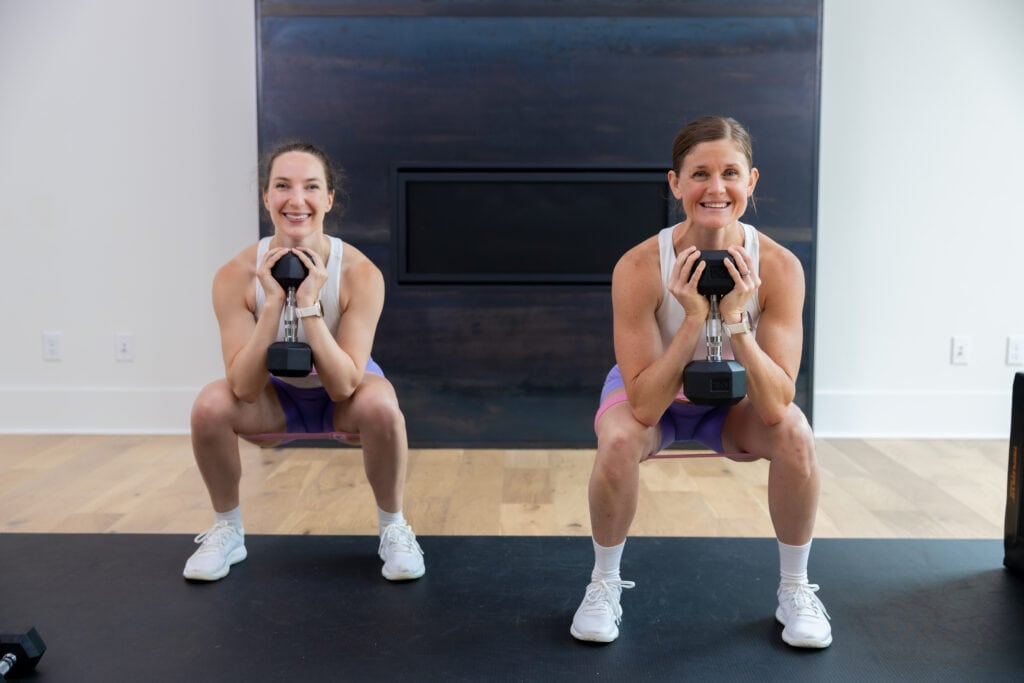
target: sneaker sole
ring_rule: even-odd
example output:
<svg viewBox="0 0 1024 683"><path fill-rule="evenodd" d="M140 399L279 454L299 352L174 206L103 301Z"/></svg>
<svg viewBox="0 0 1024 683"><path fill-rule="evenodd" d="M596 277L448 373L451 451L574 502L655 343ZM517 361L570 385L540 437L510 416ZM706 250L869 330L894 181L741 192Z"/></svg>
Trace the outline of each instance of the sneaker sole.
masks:
<svg viewBox="0 0 1024 683"><path fill-rule="evenodd" d="M240 562L247 558L247 552L244 545L234 551L228 556L227 561L217 572L211 573L188 572L187 569L183 574L185 579L197 581L216 581L228 575L231 566Z"/></svg>
<svg viewBox="0 0 1024 683"><path fill-rule="evenodd" d="M588 642L609 643L615 641L619 635L618 628L611 634L589 633L585 634L577 631L573 624L570 628L571 635L578 640Z"/></svg>
<svg viewBox="0 0 1024 683"><path fill-rule="evenodd" d="M804 640L795 639L787 636L785 629L786 624L781 615L781 608L778 608L775 616L777 620L784 628L782 634L782 638L785 643L791 646L795 647L815 649L821 649L829 647L832 642L832 637L830 633L824 641L808 639Z"/></svg>
<svg viewBox="0 0 1024 683"><path fill-rule="evenodd" d="M405 573L389 574L385 572L383 568L381 573L384 578L390 581L404 581L417 579L421 577L425 574L425 567L416 572L410 573Z"/></svg>

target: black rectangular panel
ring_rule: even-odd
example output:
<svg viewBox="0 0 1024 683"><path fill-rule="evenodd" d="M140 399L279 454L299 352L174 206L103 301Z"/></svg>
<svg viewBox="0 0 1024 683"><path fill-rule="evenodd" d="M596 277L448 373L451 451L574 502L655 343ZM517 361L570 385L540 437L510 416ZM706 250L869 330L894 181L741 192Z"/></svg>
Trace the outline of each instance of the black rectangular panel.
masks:
<svg viewBox="0 0 1024 683"><path fill-rule="evenodd" d="M755 164L760 172L755 204L742 219L793 251L803 264L807 282L803 354L796 401L811 418L821 18L821 0L692 1L688 0L393 0L378 2L335 0L262 0L258 3L259 139L261 153L288 139L307 139L321 146L347 171L348 211L335 232L368 255L383 270L388 294L372 352L398 390L413 446L594 446L592 419L605 374L614 361L609 276L617 256L675 220L652 202L636 201L646 184L618 188L627 195L604 206L583 197L597 186L590 172L621 169L648 172L661 183L670 167L672 139L685 122L705 114L730 115L745 124L753 136ZM399 205L398 168L408 171L529 171L553 174L546 188L530 180L475 186L452 177L409 178L403 190L414 214ZM571 220L552 226L560 205ZM586 231L597 210L603 227ZM260 233L273 230L264 217Z"/></svg>
<svg viewBox="0 0 1024 683"><path fill-rule="evenodd" d="M396 170L396 233L399 259L397 275L399 283L528 284L582 283L609 284L613 267L622 253L671 221L670 194L664 170L633 170L419 169L400 168Z"/></svg>

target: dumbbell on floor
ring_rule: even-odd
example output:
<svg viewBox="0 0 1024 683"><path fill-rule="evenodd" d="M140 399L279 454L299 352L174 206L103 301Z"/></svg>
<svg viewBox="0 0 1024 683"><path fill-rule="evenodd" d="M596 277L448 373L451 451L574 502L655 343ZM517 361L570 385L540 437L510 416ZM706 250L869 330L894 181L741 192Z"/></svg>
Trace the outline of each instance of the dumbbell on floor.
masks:
<svg viewBox="0 0 1024 683"><path fill-rule="evenodd" d="M34 627L21 634L0 634L0 679L21 676L33 671L46 649L46 645Z"/></svg>
<svg viewBox="0 0 1024 683"><path fill-rule="evenodd" d="M724 263L726 259L735 264L729 252L718 250L702 251L701 258L706 264L698 284L698 292L709 299L709 313L704 327L707 340L707 359L693 361L686 365L683 374L683 391L693 404L718 406L737 404L746 394L746 377L744 367L734 360L722 360L721 355L722 322L718 307L719 298L730 292L735 284Z"/></svg>
<svg viewBox="0 0 1024 683"><path fill-rule="evenodd" d="M297 321L295 291L307 276L308 270L296 254L290 252L283 255L272 267L271 273L286 291L287 295L284 313L285 331L285 340L273 343L268 348L266 362L267 371L276 376L291 377L303 377L309 375L312 369L312 352L310 346L297 340Z"/></svg>

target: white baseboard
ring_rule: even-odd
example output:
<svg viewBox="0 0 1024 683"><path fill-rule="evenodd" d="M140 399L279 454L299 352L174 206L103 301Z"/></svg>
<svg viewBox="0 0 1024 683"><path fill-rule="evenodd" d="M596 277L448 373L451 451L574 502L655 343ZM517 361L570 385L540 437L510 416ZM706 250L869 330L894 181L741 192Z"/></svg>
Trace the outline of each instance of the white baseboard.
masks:
<svg viewBox="0 0 1024 683"><path fill-rule="evenodd" d="M1010 392L930 392L916 391L881 393L875 392L842 392L816 391L814 395L813 424L815 435L820 438L950 438L975 439L1009 438L1011 398Z"/></svg>

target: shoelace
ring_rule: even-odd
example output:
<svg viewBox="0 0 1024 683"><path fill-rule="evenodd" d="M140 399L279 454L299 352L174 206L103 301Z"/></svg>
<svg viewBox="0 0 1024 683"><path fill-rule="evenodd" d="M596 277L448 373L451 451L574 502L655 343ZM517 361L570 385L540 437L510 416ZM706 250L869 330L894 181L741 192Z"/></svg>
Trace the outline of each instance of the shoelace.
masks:
<svg viewBox="0 0 1024 683"><path fill-rule="evenodd" d="M780 592L789 594L789 599L794 607L794 615L798 616L819 618L822 614L828 619L832 619L823 604L815 594L819 590L820 586L816 584L799 584L782 588Z"/></svg>
<svg viewBox="0 0 1024 683"><path fill-rule="evenodd" d="M596 614L611 610L617 624L621 621L622 609L618 600L622 589L635 588L635 582L631 581L616 580L604 580L592 581L588 587L584 599L583 612L587 614ZM615 587L619 589L616 593Z"/></svg>
<svg viewBox="0 0 1024 683"><path fill-rule="evenodd" d="M211 528L195 537L194 542L197 544L207 544L212 549L213 547L220 548L226 546L232 533L237 533L228 521L217 521Z"/></svg>
<svg viewBox="0 0 1024 683"><path fill-rule="evenodd" d="M415 539L415 535L410 526L403 524L394 523L386 525L382 533L380 545L378 551L380 553L384 552L386 547L390 549L397 545L399 550L407 552L418 552L423 555L421 547Z"/></svg>

